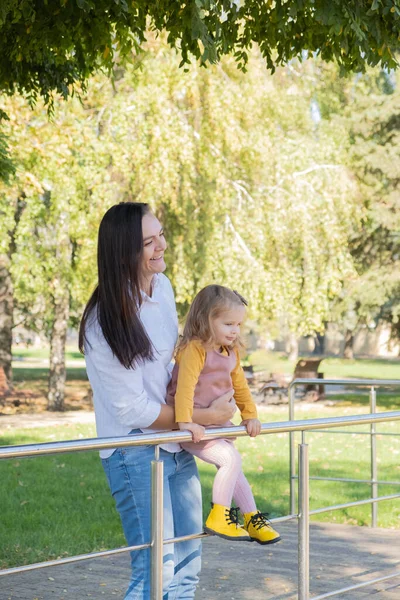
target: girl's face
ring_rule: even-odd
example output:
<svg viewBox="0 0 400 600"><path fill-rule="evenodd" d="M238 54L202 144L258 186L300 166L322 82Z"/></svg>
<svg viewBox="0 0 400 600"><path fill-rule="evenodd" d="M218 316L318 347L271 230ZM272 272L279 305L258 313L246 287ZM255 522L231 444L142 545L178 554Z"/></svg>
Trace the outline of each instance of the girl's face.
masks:
<svg viewBox="0 0 400 600"><path fill-rule="evenodd" d="M236 306L223 312L219 316L212 320L212 329L217 346L231 346L237 338L240 332L240 328L245 316L245 306Z"/></svg>
<svg viewBox="0 0 400 600"><path fill-rule="evenodd" d="M141 268L142 276L146 279L151 279L154 274L163 272L166 268L166 265L164 259L164 252L167 247L162 226L156 217L151 213L146 213L142 219L143 245L143 253L141 261Z"/></svg>

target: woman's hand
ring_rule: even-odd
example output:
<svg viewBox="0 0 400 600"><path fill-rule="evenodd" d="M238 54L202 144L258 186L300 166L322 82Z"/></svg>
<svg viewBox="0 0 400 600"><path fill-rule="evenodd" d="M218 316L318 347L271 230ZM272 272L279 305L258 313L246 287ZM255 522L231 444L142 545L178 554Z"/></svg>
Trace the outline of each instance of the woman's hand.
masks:
<svg viewBox="0 0 400 600"><path fill-rule="evenodd" d="M243 420L241 424L245 426L248 434L251 437L256 437L261 431L261 422L257 419L246 419L248 420Z"/></svg>
<svg viewBox="0 0 400 600"><path fill-rule="evenodd" d="M234 392L231 390L213 401L208 408L194 408L192 417L194 422L206 427L214 425L214 426L223 425L232 418L236 411L236 403L232 397Z"/></svg>
<svg viewBox="0 0 400 600"><path fill-rule="evenodd" d="M235 401L233 398L233 390L229 391L212 402L209 408L213 411L212 424L217 425L222 425L233 417L237 409Z"/></svg>
<svg viewBox="0 0 400 600"><path fill-rule="evenodd" d="M180 422L179 424L178 422L179 429L182 431L190 431L192 434L192 438L193 442L198 442L204 437L205 433L205 427L202 426L195 423L189 422Z"/></svg>

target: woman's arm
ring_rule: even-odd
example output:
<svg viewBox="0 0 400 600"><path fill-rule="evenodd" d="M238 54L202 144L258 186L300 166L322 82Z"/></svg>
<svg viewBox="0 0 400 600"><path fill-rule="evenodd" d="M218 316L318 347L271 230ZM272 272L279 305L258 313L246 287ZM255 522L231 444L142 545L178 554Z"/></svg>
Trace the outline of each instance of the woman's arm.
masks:
<svg viewBox="0 0 400 600"><path fill-rule="evenodd" d="M222 425L233 417L236 410L236 405L232 397L233 389L215 400L211 404L208 408L194 408L193 413L193 422L197 423L204 426L215 425ZM178 428L174 415L174 407L162 404L158 418L148 427L158 429L176 429Z"/></svg>

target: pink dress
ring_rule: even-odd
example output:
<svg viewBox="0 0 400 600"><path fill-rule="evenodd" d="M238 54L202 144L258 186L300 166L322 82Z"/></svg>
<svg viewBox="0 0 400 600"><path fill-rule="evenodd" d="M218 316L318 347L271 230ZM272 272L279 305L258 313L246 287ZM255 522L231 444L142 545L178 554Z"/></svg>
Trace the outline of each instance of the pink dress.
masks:
<svg viewBox="0 0 400 600"><path fill-rule="evenodd" d="M237 357L234 351L228 349L228 354L223 354L215 350L207 351L204 366L201 372L195 388L193 402L193 406L197 408L208 408L213 401L227 392L233 389L231 374L237 363ZM175 363L172 374L172 377L167 389L166 403L172 407L175 403L175 396L179 369L179 365ZM187 442L181 443L182 447L190 452L194 449L198 450L209 447L215 444L219 440L210 440L202 442ZM222 425L215 425L215 427L226 427L234 425L230 420ZM234 441L233 437L226 441Z"/></svg>

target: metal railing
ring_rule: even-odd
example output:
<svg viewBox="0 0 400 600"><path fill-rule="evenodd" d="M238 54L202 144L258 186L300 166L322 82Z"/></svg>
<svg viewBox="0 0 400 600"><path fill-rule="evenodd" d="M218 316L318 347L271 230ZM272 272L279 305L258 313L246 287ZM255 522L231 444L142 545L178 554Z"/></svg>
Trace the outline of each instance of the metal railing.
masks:
<svg viewBox="0 0 400 600"><path fill-rule="evenodd" d="M0 459L7 459L40 456L51 454L143 445L155 445L155 457L151 464L152 480L152 516L151 541L146 544L87 554L1 570L0 576L10 575L36 569L107 556L123 552L138 550L151 547L151 600L162 600L162 574L163 544L180 542L205 536L207 534L200 534L162 540L163 507L162 503L163 493L163 463L160 459L158 445L172 441L176 442L191 441L191 435L181 432L162 432L112 438L100 438L4 447L0 448ZM312 511L309 510L309 471L308 446L304 443L305 432L323 430L343 426L373 424L387 422L400 421L400 411L375 414L325 418L263 424L261 434L293 433L299 431L303 433L303 442L299 446L299 474L298 481L299 497L298 512L271 520L274 522L280 522L298 518L298 600L319 600L394 577L399 576L399 572L343 589L310 598L309 583L309 523L310 515L329 510L350 506L398 498L400 494L364 500ZM207 431L205 439L241 437L247 435L245 428L241 427L217 428Z"/></svg>
<svg viewBox="0 0 400 600"><path fill-rule="evenodd" d="M355 380L337 379L298 378L292 381L289 387L289 421L295 420L295 397L296 387L303 385L330 385L334 386L339 385L344 385L348 388L353 387L368 387L370 390L369 394L370 414L376 414L377 410L377 400L376 387L389 387L400 388L400 380L354 379ZM369 480L342 478L316 477L309 477L313 480L361 483L369 483L371 487L371 498L374 499L378 497L378 485L400 485L400 481L378 481L376 430L376 422L370 423L370 432L339 431L334 433L368 435L370 438L370 454L371 458L370 467L370 472L371 476ZM289 450L290 472L290 512L294 513L296 504L296 467L295 444L294 433L290 433ZM376 502L371 502L371 525L373 528L377 527L378 507ZM386 432L378 435L395 436L399 436L400 434Z"/></svg>

